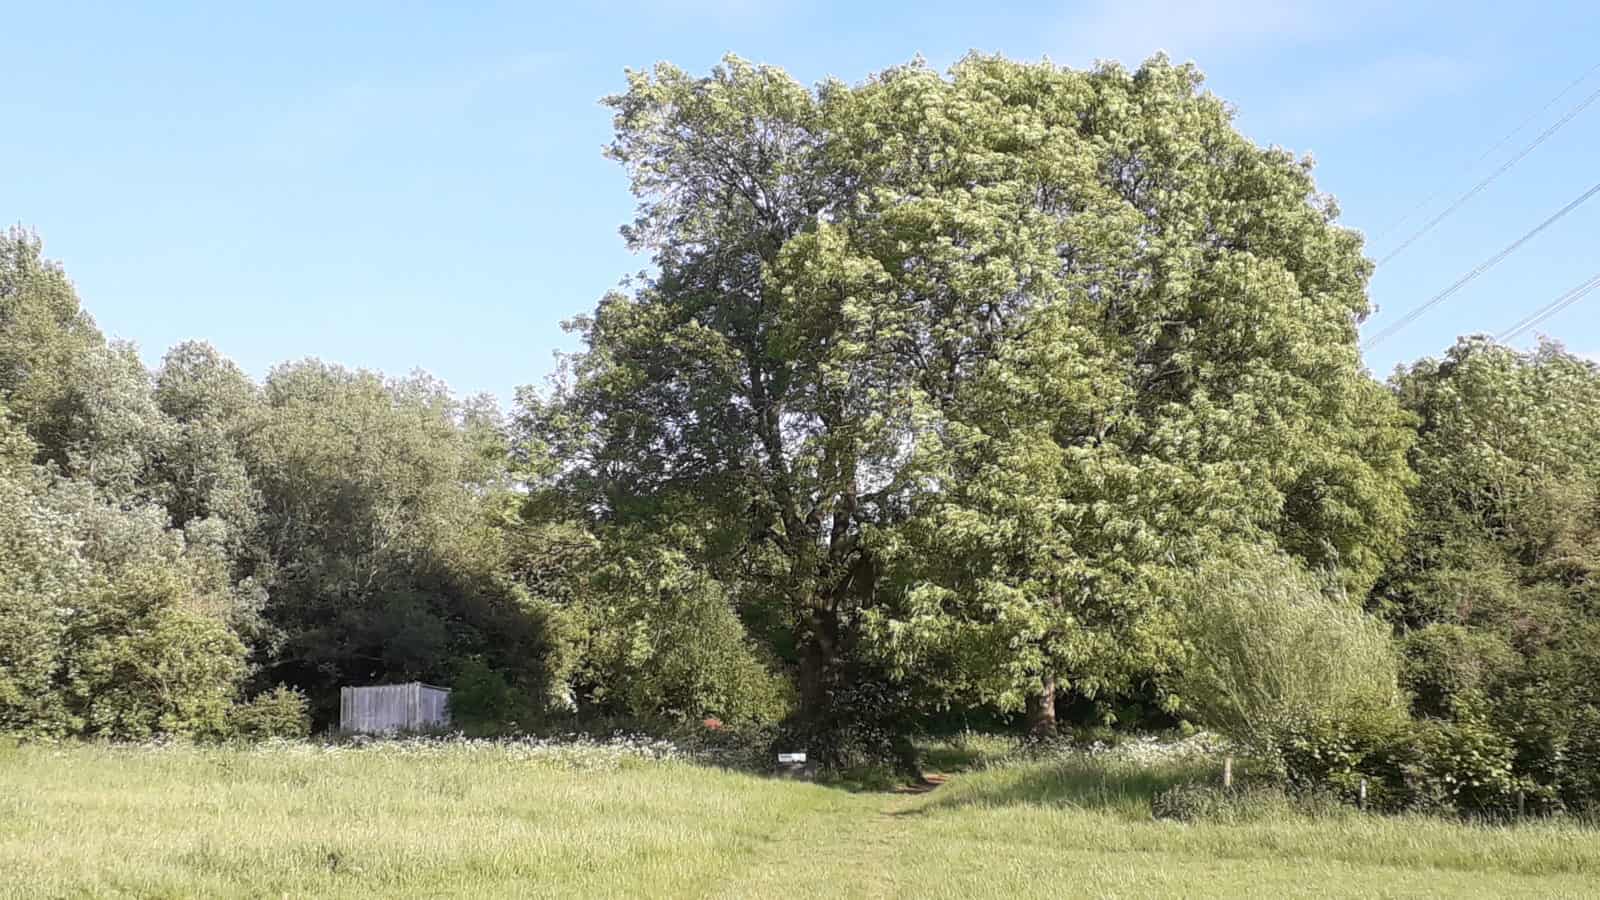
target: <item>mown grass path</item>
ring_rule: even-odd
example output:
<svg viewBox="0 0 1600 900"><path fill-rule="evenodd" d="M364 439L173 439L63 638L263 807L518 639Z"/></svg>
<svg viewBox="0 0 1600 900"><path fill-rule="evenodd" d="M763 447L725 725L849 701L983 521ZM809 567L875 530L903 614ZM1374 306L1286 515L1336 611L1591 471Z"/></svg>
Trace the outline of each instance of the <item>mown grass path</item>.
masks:
<svg viewBox="0 0 1600 900"><path fill-rule="evenodd" d="M943 775L923 789L851 795L856 802L839 808L825 820L807 819L795 823L776 836L764 851L748 861L741 876L718 886L713 896L730 899L774 895L785 887L802 896L894 897L912 886L904 880L908 860L918 853L917 824L908 816L931 790L943 782Z"/></svg>

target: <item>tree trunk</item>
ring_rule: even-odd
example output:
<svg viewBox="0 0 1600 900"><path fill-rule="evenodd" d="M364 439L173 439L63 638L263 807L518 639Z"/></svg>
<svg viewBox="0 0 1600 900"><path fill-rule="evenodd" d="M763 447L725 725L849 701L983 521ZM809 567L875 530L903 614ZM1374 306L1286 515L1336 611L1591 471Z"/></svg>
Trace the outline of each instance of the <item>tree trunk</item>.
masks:
<svg viewBox="0 0 1600 900"><path fill-rule="evenodd" d="M800 648L798 681L799 717L803 722L816 723L824 716L830 707L829 682L836 659L837 637L837 625L824 610L814 610L811 614L811 627Z"/></svg>
<svg viewBox="0 0 1600 900"><path fill-rule="evenodd" d="M1053 676L1046 676L1042 680L1038 690L1026 697L1026 725L1029 736L1040 739L1054 737L1057 733L1057 726L1055 705L1056 693L1056 684Z"/></svg>

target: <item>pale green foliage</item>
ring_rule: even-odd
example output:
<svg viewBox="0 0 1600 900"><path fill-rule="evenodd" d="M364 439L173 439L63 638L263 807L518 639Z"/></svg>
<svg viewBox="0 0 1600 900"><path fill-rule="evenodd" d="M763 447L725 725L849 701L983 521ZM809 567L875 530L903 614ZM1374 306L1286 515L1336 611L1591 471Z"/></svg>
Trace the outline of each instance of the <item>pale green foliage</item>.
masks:
<svg viewBox="0 0 1600 900"><path fill-rule="evenodd" d="M223 530L230 548L239 556L254 554L248 545L257 539L261 500L240 457L240 443L260 411L261 401L256 387L237 366L203 343L180 344L167 353L154 379L154 399L171 424L171 433L159 467L166 495L163 499L175 527L183 528L199 520L212 520Z"/></svg>
<svg viewBox="0 0 1600 900"><path fill-rule="evenodd" d="M226 622L230 607L226 569L202 549L188 547L179 532L166 530L164 511L156 507L113 507L82 482L51 482L44 474L30 473L23 478L0 478L0 544L6 551L0 555L0 728L43 733L84 733L117 737L144 737L153 733L216 734L245 674L244 648Z"/></svg>
<svg viewBox="0 0 1600 900"><path fill-rule="evenodd" d="M44 502L33 473L25 469L0 475L0 731L27 730L52 731L65 727L66 713L55 681L60 670L65 611L83 600L91 580L91 568L74 550L70 515Z"/></svg>
<svg viewBox="0 0 1600 900"><path fill-rule="evenodd" d="M75 729L117 737L139 737L158 732L216 734L246 672L243 646L228 625L234 611L225 561L203 546L189 545L181 532L168 530L165 511L153 505L126 510L108 505L79 483L62 482L54 487L46 501L71 515L76 551L92 565L95 576L81 596L60 610L64 627L61 661L66 700Z"/></svg>
<svg viewBox="0 0 1600 900"><path fill-rule="evenodd" d="M226 733L226 718L245 672L244 647L225 622L204 610L209 598L194 596L195 585L185 584L172 568L139 568L118 573L117 580L98 590L86 609L74 610L67 623L67 702L86 733L121 738L143 738L159 733L215 736Z"/></svg>
<svg viewBox="0 0 1600 900"><path fill-rule="evenodd" d="M850 168L875 188L828 251L880 276L876 285L833 276L856 301L871 290L887 294L872 316L872 346L904 347L903 366L940 375L919 402L938 411L939 423L918 434L914 475L938 486L916 499L901 543L909 590L882 627L902 668L944 657L953 689L985 693L1010 706L1042 670L1089 697L1115 693L1164 670L1176 654L1162 584L1176 568L1197 563L1228 539L1275 541L1313 566L1337 568L1348 587L1361 593L1393 554L1405 519L1407 430L1395 404L1360 368L1353 327L1367 310L1359 238L1334 224L1335 206L1316 192L1307 164L1280 151L1259 149L1233 131L1224 103L1198 91L1199 73L1156 59L1134 74L1113 66L1087 74L973 56L944 79L917 65L893 70L863 90L824 92L857 129L844 131ZM993 641L990 666L979 666L982 642Z"/></svg>
<svg viewBox="0 0 1600 900"><path fill-rule="evenodd" d="M393 381L314 363L280 367L261 390L238 367L204 343L174 346L152 377L129 344L107 344L81 309L72 285L32 235L13 229L0 238L0 501L0 716L0 729L138 737L159 733L220 734L247 674L268 684L284 679L311 690L326 715L334 684L402 677L445 678L464 655L488 657L537 708L546 700L561 663L550 607L511 582L513 554L488 514L507 505L506 446L500 417L489 399L456 402L441 383L420 375Z"/></svg>
<svg viewBox="0 0 1600 900"><path fill-rule="evenodd" d="M40 238L19 228L12 228L0 235L0 397L36 442L41 456L65 464L67 448L72 440L65 414L79 393L77 383L83 358L92 350L104 346L103 338L80 306L75 290L61 266L43 258Z"/></svg>
<svg viewBox="0 0 1600 900"><path fill-rule="evenodd" d="M240 367L207 343L190 341L173 346L165 355L155 378L155 399L164 413L179 423L212 423L221 426L239 424L260 404L259 391Z"/></svg>
<svg viewBox="0 0 1600 900"><path fill-rule="evenodd" d="M154 399L168 421L167 441L155 468L162 502L173 526L184 530L190 543L209 546L226 564L233 587L233 625L251 644L268 645L275 639L260 618L275 571L263 531L261 495L252 482L243 455L243 442L260 414L260 392L239 367L206 344L191 342L177 345L166 354L154 380Z"/></svg>
<svg viewBox="0 0 1600 900"><path fill-rule="evenodd" d="M151 378L130 345L106 344L84 313L61 267L43 259L38 238L13 229L0 240L0 419L5 419L0 469L0 657L0 729L136 737L157 733L216 733L246 671L243 647L231 628L247 619L250 600L238 596L231 572L238 545L226 532L202 520L188 521L188 534L170 528L183 514L171 476L176 466L203 471L230 460L224 448L186 448L176 425L158 405Z"/></svg>
<svg viewBox="0 0 1600 900"><path fill-rule="evenodd" d="M63 473L92 482L99 490L120 501L159 499L152 466L163 454L169 437L168 423L153 399L149 376L130 344L107 344L80 306L75 290L60 266L43 258L39 238L15 228L0 236L0 397L34 442L38 461L55 463Z"/></svg>
<svg viewBox="0 0 1600 900"><path fill-rule="evenodd" d="M91 350L79 359L68 397L58 407L61 414L56 424L64 439L64 474L87 482L107 496L122 502L160 502L166 499L155 464L165 455L173 437L172 425L155 402L152 381L132 345L119 342Z"/></svg>
<svg viewBox="0 0 1600 900"><path fill-rule="evenodd" d="M1403 721L1405 702L1399 688L1399 661L1388 627L1321 583L1293 559L1257 548L1246 548L1209 562L1187 587L1181 618L1187 651L1179 689L1194 718L1269 756L1282 752L1284 739L1309 727L1322 728L1386 717L1392 723Z"/></svg>
<svg viewBox="0 0 1600 900"><path fill-rule="evenodd" d="M11 413L4 401L0 399L0 476L13 478L20 477L28 471L35 451L35 446L23 428Z"/></svg>

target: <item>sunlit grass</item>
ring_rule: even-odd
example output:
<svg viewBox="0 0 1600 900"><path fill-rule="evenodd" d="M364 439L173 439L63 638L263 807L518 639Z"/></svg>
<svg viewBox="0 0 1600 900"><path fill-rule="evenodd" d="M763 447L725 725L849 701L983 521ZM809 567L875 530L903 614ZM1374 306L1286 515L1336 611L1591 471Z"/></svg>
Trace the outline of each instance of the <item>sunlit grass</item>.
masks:
<svg viewBox="0 0 1600 900"><path fill-rule="evenodd" d="M1205 760L1138 761L1079 757L1005 764L1006 746L950 748L952 764L967 752L993 763L925 794L855 792L704 768L639 747L388 746L367 750L168 748L159 750L72 745L0 749L0 892L8 896L653 896L798 897L1139 896L1587 896L1600 884L1600 832L1561 822L1494 828L1418 818L1386 818L1349 812L1233 825L1152 821L1148 798L1171 784L1216 775Z"/></svg>

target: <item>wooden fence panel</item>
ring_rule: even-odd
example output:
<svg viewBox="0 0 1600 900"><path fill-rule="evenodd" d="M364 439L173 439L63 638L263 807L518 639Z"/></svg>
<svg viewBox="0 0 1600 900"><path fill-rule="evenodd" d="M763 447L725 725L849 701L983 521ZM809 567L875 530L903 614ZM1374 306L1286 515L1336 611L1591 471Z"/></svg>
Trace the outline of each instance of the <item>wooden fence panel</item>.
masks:
<svg viewBox="0 0 1600 900"><path fill-rule="evenodd" d="M347 732L370 733L406 731L445 726L449 724L448 689L414 683L341 688L340 729Z"/></svg>

